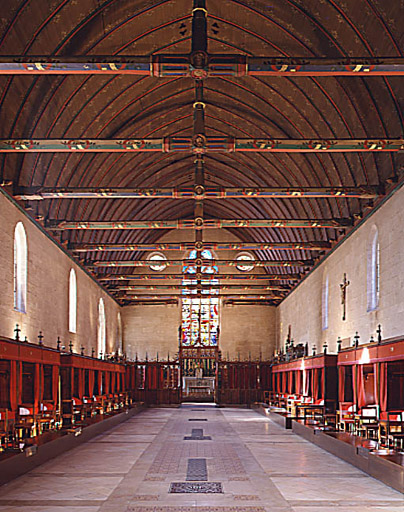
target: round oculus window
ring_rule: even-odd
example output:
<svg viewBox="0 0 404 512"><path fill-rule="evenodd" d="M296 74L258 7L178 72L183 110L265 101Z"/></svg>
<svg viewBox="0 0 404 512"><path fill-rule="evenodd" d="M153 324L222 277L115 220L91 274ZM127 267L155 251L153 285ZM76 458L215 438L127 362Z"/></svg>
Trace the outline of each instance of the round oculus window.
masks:
<svg viewBox="0 0 404 512"><path fill-rule="evenodd" d="M254 261L254 257L249 253L240 253L236 258L237 261ZM236 266L236 268L240 271L246 272L251 271L254 267L254 265L243 264L242 266L241 264Z"/></svg>
<svg viewBox="0 0 404 512"><path fill-rule="evenodd" d="M167 259L164 254L160 253L154 253L149 256L148 260L150 261L157 262L155 263L157 264L150 264L150 269L154 271L160 271L164 270L167 266L166 264L162 263L157 263L158 262L163 262L167 260Z"/></svg>

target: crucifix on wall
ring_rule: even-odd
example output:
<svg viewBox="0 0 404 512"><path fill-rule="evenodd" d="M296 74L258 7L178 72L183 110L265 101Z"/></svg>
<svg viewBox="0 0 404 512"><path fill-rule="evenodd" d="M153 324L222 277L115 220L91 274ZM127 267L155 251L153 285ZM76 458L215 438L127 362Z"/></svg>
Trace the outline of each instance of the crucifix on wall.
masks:
<svg viewBox="0 0 404 512"><path fill-rule="evenodd" d="M350 285L350 281L347 281L346 277L346 273L344 273L343 281L340 285L341 295L341 303L343 307L343 311L342 320L345 321L346 319L346 288Z"/></svg>

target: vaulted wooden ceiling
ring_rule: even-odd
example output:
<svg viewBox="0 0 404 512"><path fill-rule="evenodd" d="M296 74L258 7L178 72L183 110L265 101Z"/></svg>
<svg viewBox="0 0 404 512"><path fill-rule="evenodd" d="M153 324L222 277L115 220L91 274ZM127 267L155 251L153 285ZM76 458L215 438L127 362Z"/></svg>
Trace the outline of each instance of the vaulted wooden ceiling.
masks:
<svg viewBox="0 0 404 512"><path fill-rule="evenodd" d="M307 139L311 140L354 139L403 139L404 79L400 76L222 76L203 79L206 136L251 139ZM0 76L0 138L9 140L52 139L77 140L100 139L137 139L193 136L194 78L141 76L129 74L4 75ZM346 0L279 0L269 1L206 0L208 54L233 54L254 57L353 59L358 58L404 58L404 9L402 0ZM71 57L78 56L151 56L157 54L189 54L191 50L193 5L191 0L138 1L132 0L2 0L0 24L0 55ZM209 152L204 155L205 187L334 187L387 186L399 179L404 166L403 152ZM27 153L0 153L0 182L12 182L15 194L22 187L194 187L194 152L110 152L88 153L73 152ZM62 221L173 220L194 218L195 199L48 199L24 202L31 215L45 223ZM204 219L351 219L355 224L375 202L368 199L327 197L296 199L245 198L204 200ZM243 241L272 243L313 241L334 242L348 229L315 227L311 228L241 228L233 231ZM64 230L55 235L64 243L151 243L157 241L167 230L119 230ZM286 252L277 249L256 251L257 258L265 260L309 260L323 253L297 249ZM87 262L142 258L142 252L84 252ZM284 268L267 270L285 275ZM290 267L290 271L302 273L302 267ZM203 238L210 241L208 229Z"/></svg>

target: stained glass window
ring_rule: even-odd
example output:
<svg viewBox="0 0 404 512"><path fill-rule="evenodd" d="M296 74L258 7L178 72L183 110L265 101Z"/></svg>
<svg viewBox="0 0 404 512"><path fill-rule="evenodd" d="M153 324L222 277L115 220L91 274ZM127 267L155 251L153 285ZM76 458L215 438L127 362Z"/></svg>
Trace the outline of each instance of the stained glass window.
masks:
<svg viewBox="0 0 404 512"><path fill-rule="evenodd" d="M198 292L195 290L188 290L184 288L182 293L189 296L182 298L182 344L186 346L211 346L217 345L217 340L219 321L219 298L213 296L219 293L218 289L208 290L203 290L202 295L209 295L205 298L191 297ZM192 274L196 274L196 267L189 263L183 267L184 276L183 283L184 286L197 285L197 280L192 278ZM202 272L212 274L218 272L218 267L214 265L202 266ZM220 282L217 279L201 280L202 286L216 285ZM202 257L205 259L212 259L212 253L208 250L202 250ZM192 250L187 259L191 260L196 258L196 250Z"/></svg>

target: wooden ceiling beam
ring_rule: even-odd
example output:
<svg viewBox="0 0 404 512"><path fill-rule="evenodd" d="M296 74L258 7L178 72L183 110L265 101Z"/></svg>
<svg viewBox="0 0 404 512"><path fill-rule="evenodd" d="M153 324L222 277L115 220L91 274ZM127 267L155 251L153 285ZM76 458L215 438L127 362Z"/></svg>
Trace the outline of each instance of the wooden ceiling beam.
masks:
<svg viewBox="0 0 404 512"><path fill-rule="evenodd" d="M181 243L150 243L126 244L112 243L108 244L98 243L72 243L67 247L73 252L79 253L96 252L110 252L114 251L133 252L142 251L146 252L155 251L188 251L196 249L196 244L193 242L187 242ZM227 250L297 250L320 251L326 250L331 248L331 243L326 241L311 241L268 243L242 242L204 242L201 249L205 249L218 251Z"/></svg>
<svg viewBox="0 0 404 512"><path fill-rule="evenodd" d="M200 54L204 52L201 45L196 45L191 54L165 54L149 56L130 56L102 55L62 57L41 55L6 55L0 56L0 74L11 75L48 75L52 74L63 75L121 75L125 74L143 76L166 77L192 77L199 80L214 77L245 76L353 76L404 76L404 57L357 57L330 59L326 58L250 57L244 55L206 54L206 58L202 59ZM203 22L203 17L199 16L199 22Z"/></svg>
<svg viewBox="0 0 404 512"><path fill-rule="evenodd" d="M187 260L180 260L166 260L162 261L146 260L118 261L93 261L87 268L113 267L147 267L159 265L168 267L173 266L201 266L208 267L217 266L242 267L246 266L263 267L299 267L297 266L309 267L314 264L314 260L229 260L201 260L197 259Z"/></svg>
<svg viewBox="0 0 404 512"><path fill-rule="evenodd" d="M210 286L203 284L201 288L194 285L189 285L180 284L176 285L140 285L118 286L114 288L110 287L107 289L111 292L120 291L125 291L158 290L211 290L242 290L246 291L251 290L260 290L284 292L288 292L291 288L286 285L263 285L265 284L257 285L251 284L235 285L213 284Z"/></svg>
<svg viewBox="0 0 404 512"><path fill-rule="evenodd" d="M212 274L202 273L202 277L203 281L211 280L230 281L243 281L247 280L262 281L299 281L302 275L294 273L286 274L269 274L265 273L261 274L252 274L248 273L244 274ZM97 279L100 281L128 281L161 280L180 280L192 278L189 274L185 274L181 273L177 274L169 274L159 273L154 271L153 273L131 274L117 274L97 275ZM289 268L285 268L286 273Z"/></svg>
<svg viewBox="0 0 404 512"><path fill-rule="evenodd" d="M127 153L150 152L189 152L197 154L215 153L250 152L296 153L327 152L395 152L404 150L404 138L383 139L379 138L359 139L269 139L264 136L253 139L235 139L231 137L202 136L198 135L194 137L171 137L156 139L143 139L139 138L123 139L88 139L83 137L74 139L0 139L0 153L95 153L104 152L109 153L122 152Z"/></svg>
<svg viewBox="0 0 404 512"><path fill-rule="evenodd" d="M115 188L93 187L15 187L14 192L14 199L21 200L39 201L49 199L164 199L233 199L237 198L252 199L266 199L343 198L373 199L385 193L383 187L374 186L340 187L224 187L216 188L210 187L196 186L180 188L169 187L163 188Z"/></svg>
<svg viewBox="0 0 404 512"><path fill-rule="evenodd" d="M76 230L131 230L136 229L140 230L169 229L188 230L201 229L234 228L330 228L336 229L353 226L353 220L348 218L332 219L209 219L195 218L197 219L159 220L146 220L132 221L128 220L106 221L87 221L47 220L45 227L53 231Z"/></svg>

